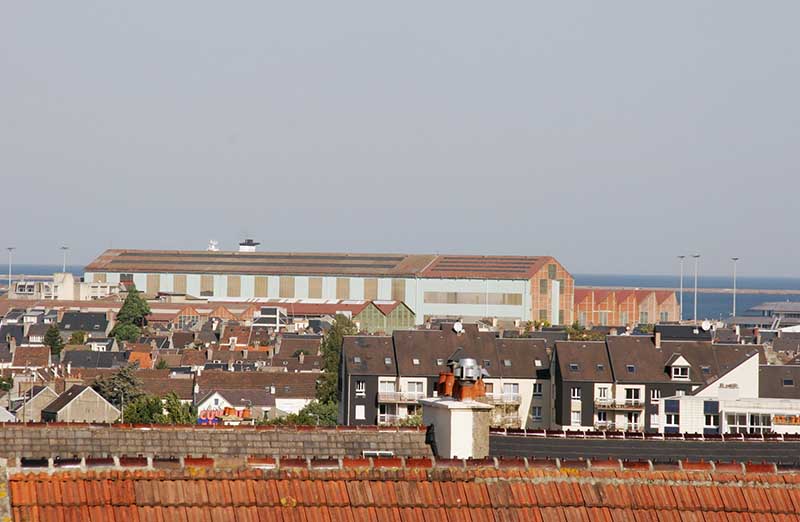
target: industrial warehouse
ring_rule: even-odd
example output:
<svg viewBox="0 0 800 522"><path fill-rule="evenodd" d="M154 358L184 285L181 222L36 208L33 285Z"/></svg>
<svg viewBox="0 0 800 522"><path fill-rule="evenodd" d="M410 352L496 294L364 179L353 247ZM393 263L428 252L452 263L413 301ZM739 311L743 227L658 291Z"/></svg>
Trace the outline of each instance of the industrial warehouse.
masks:
<svg viewBox="0 0 800 522"><path fill-rule="evenodd" d="M490 317L510 321L546 321L553 324L572 324L574 281L569 272L553 257L442 255L307 253L263 253L255 251L258 243L245 239L237 251L107 250L86 267L85 281L89 283L132 283L149 297L164 293L186 294L208 300L229 301L279 299L362 300L385 300L402 301L415 313L417 325L432 317L475 319Z"/></svg>

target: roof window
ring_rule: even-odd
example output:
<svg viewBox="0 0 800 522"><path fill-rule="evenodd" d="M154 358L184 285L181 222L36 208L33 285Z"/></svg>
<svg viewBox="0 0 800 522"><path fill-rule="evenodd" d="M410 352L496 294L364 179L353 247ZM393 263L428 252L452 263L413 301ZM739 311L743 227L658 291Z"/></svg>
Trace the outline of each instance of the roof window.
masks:
<svg viewBox="0 0 800 522"><path fill-rule="evenodd" d="M353 358L353 362L356 364L360 364L362 361L360 357L361 356L354 356Z"/></svg>
<svg viewBox="0 0 800 522"><path fill-rule="evenodd" d="M413 358L412 360L412 364L417 366L420 365L420 360L417 358Z"/></svg>
<svg viewBox="0 0 800 522"><path fill-rule="evenodd" d="M392 362L391 357L385 357L385 365L391 365Z"/></svg>
<svg viewBox="0 0 800 522"><path fill-rule="evenodd" d="M783 386L786 387L793 387L794 385L794 380L792 379L783 379Z"/></svg>
<svg viewBox="0 0 800 522"><path fill-rule="evenodd" d="M636 370L635 365L626 365L626 369L628 373L635 373Z"/></svg>
<svg viewBox="0 0 800 522"><path fill-rule="evenodd" d="M513 364L512 363L511 360L507 359L506 358L503 362L504 366L509 367Z"/></svg>
<svg viewBox="0 0 800 522"><path fill-rule="evenodd" d="M539 359L535 359L534 363L535 365L535 367L541 367L542 365L542 361Z"/></svg>
<svg viewBox="0 0 800 522"><path fill-rule="evenodd" d="M701 366L701 369L702 373L707 374L711 373L710 372L710 366Z"/></svg>
<svg viewBox="0 0 800 522"><path fill-rule="evenodd" d="M596 366L597 371L604 371L604 364L600 363L599 362Z"/></svg>
<svg viewBox="0 0 800 522"><path fill-rule="evenodd" d="M577 371L579 370L579 366L578 363L570 363L569 365L569 369L572 371Z"/></svg>
<svg viewBox="0 0 800 522"><path fill-rule="evenodd" d="M443 366L444 364L444 360L440 358L435 360L437 361L436 362L437 366Z"/></svg>
<svg viewBox="0 0 800 522"><path fill-rule="evenodd" d="M489 360L483 360L483 365L486 369L487 368L491 366L491 361Z"/></svg>

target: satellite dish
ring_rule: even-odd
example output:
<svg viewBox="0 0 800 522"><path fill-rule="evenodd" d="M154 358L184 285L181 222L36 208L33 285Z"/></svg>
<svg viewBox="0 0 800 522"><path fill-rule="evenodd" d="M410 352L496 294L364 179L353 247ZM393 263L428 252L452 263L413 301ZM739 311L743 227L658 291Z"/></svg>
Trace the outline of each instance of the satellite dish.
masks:
<svg viewBox="0 0 800 522"><path fill-rule="evenodd" d="M463 324L459 321L458 321L454 323L453 327L453 331L458 334L460 334L463 330Z"/></svg>
<svg viewBox="0 0 800 522"><path fill-rule="evenodd" d="M704 320L701 325L702 330L704 331L708 331L711 329L711 325L710 321L706 320Z"/></svg>
<svg viewBox="0 0 800 522"><path fill-rule="evenodd" d="M210 240L207 249L207 251L217 251L219 250L218 245L218 241L214 240Z"/></svg>

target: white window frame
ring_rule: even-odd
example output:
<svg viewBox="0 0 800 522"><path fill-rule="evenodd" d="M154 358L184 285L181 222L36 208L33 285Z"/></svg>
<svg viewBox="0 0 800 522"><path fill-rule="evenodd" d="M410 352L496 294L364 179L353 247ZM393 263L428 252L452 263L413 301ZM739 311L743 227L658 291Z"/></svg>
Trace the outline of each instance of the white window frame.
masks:
<svg viewBox="0 0 800 522"><path fill-rule="evenodd" d="M601 386L599 387L598 388L598 398L604 400L609 398L609 388L606 386Z"/></svg>
<svg viewBox="0 0 800 522"><path fill-rule="evenodd" d="M365 405L355 405L355 409L354 414L355 420L366 420L365 411Z"/></svg>
<svg viewBox="0 0 800 522"><path fill-rule="evenodd" d="M651 403L655 404L659 404L662 394L660 389L651 389Z"/></svg>
<svg viewBox="0 0 800 522"><path fill-rule="evenodd" d="M533 406L531 409L531 417L533 421L541 421L542 419L542 407L540 406ZM537 414L538 411L538 416Z"/></svg>
<svg viewBox="0 0 800 522"><path fill-rule="evenodd" d="M689 367L683 366L674 366L671 368L672 372L672 380L688 381L690 379L689 372Z"/></svg>
<svg viewBox="0 0 800 522"><path fill-rule="evenodd" d="M356 380L354 390L355 388L355 396L358 397L362 397L360 398L366 397L366 381L362 380Z"/></svg>
<svg viewBox="0 0 800 522"><path fill-rule="evenodd" d="M571 426L581 426L581 425L582 420L581 411L571 411L571 416L570 418Z"/></svg>
<svg viewBox="0 0 800 522"><path fill-rule="evenodd" d="M719 414L704 414L704 428L720 428L720 418ZM713 423L709 423L710 420Z"/></svg>
<svg viewBox="0 0 800 522"><path fill-rule="evenodd" d="M571 387L570 394L571 399L574 400L580 400L581 398L581 388L579 387Z"/></svg>
<svg viewBox="0 0 800 522"><path fill-rule="evenodd" d="M677 413L666 413L665 416L665 426L679 426L680 419L680 415Z"/></svg>

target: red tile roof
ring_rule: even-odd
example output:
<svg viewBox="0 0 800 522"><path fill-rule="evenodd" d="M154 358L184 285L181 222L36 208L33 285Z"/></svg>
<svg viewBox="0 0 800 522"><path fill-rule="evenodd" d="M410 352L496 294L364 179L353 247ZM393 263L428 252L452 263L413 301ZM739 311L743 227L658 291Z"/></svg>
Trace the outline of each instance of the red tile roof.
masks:
<svg viewBox="0 0 800 522"><path fill-rule="evenodd" d="M186 470L81 472L14 474L9 477L10 499L14 520L150 521L155 520L285 521L290 520L480 521L529 520L593 521L602 520L638 521L797 520L800 515L800 481L797 474L742 474L701 472L605 471L533 469L498 469L478 466L469 468L437 468L310 470L306 469L218 471L196 468Z"/></svg>

